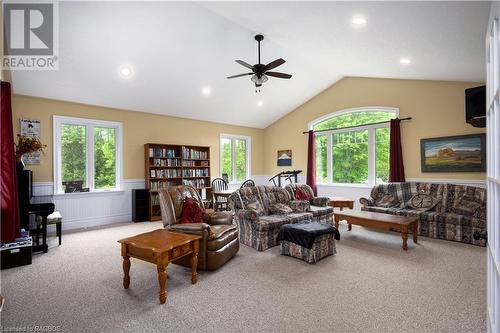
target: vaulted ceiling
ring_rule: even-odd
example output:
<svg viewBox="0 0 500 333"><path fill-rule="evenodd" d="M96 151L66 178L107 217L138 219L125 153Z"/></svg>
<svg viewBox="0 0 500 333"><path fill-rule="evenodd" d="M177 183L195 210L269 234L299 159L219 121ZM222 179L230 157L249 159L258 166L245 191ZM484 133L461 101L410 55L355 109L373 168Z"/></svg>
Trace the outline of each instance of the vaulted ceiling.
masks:
<svg viewBox="0 0 500 333"><path fill-rule="evenodd" d="M269 125L345 76L471 81L485 81L484 40L490 2L174 2L59 2L59 71L12 71L14 93L138 111L262 128ZM293 74L290 80L271 78L257 94L249 77L227 80L226 76L246 72L234 59L240 59L252 64L256 63L257 53L253 35L258 32L266 35L262 45L262 59L264 64L282 56L287 62L275 70ZM350 21L357 15L366 18L366 25L356 28ZM119 72L125 65L133 73L125 80ZM412 60L406 65L399 63L404 56ZM210 95L202 94L203 88L210 88Z"/></svg>

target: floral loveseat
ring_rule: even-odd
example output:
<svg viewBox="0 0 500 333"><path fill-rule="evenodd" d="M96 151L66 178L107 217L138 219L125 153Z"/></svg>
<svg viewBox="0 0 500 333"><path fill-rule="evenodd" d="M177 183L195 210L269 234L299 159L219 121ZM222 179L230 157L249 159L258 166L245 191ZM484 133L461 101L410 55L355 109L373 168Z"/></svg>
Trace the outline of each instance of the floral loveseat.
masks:
<svg viewBox="0 0 500 333"><path fill-rule="evenodd" d="M310 202L293 200L291 194L284 188L272 186L254 186L242 188L232 193L229 199L232 208L234 212L235 221L239 228L240 236L240 242L246 245L253 247L259 251L263 251L278 244L276 239L281 226L285 224L303 222L317 222L333 224L333 209L327 206L328 199L311 198ZM271 211L275 204L283 204L291 208L294 211L284 214L272 214ZM316 203L324 204L321 207L313 205ZM254 209L256 205L261 209Z"/></svg>
<svg viewBox="0 0 500 333"><path fill-rule="evenodd" d="M375 186L371 191L371 198L361 198L362 210L407 216L419 216L419 235L434 238L450 240L482 246L486 245L485 237L479 237L486 235L486 189L475 187L451 184L441 184L414 182L392 183ZM413 208L410 200L418 193L427 194L434 200L433 207L428 210L421 210Z"/></svg>

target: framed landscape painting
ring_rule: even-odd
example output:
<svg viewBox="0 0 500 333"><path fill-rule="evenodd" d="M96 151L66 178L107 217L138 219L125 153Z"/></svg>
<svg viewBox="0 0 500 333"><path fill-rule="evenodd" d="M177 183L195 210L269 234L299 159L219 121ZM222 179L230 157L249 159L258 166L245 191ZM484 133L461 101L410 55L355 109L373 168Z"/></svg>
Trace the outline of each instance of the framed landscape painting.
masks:
<svg viewBox="0 0 500 333"><path fill-rule="evenodd" d="M444 137L421 139L421 168L422 172L481 172L486 171L486 138L485 134L468 135Z"/></svg>
<svg viewBox="0 0 500 333"><path fill-rule="evenodd" d="M292 150L278 150L277 153L277 166L291 166L292 164Z"/></svg>

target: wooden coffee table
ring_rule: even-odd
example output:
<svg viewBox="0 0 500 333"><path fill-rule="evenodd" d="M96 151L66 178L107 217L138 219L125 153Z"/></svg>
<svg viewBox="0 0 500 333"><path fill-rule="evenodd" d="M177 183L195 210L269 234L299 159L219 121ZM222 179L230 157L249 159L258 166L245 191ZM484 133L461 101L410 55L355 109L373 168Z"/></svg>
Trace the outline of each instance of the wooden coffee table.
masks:
<svg viewBox="0 0 500 333"><path fill-rule="evenodd" d="M356 211L352 210L335 213L335 225L338 230L339 225L339 221L344 220L348 221L348 231L352 230L352 224L379 229L388 230L392 230L401 232L403 243L403 249L408 250L408 231L412 229L413 237L413 242L417 244L418 221L419 221L418 217L404 216L400 216L374 212L362 211Z"/></svg>
<svg viewBox="0 0 500 333"><path fill-rule="evenodd" d="M130 257L135 258L156 264L160 288L159 297L161 305L166 302L167 294L166 290L167 278L166 269L169 263L185 256L191 256L191 267L192 273L191 280L194 285L197 281L197 269L199 245L199 240L202 236L172 232L163 229L159 229L153 231L122 239L118 241L121 245L121 254L123 258L123 273L124 271L123 285L125 289L129 289L130 279L129 273L130 271Z"/></svg>

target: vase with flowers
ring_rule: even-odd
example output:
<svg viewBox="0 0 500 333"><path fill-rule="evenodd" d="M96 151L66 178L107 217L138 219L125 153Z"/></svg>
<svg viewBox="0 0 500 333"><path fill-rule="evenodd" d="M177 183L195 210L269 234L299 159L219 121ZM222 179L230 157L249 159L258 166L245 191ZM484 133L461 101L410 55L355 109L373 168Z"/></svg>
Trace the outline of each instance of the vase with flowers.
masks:
<svg viewBox="0 0 500 333"><path fill-rule="evenodd" d="M16 165L16 169L20 170L24 169L24 163L22 159L23 155L38 152L42 152L46 145L42 144L38 138L17 134L18 142L15 148Z"/></svg>

